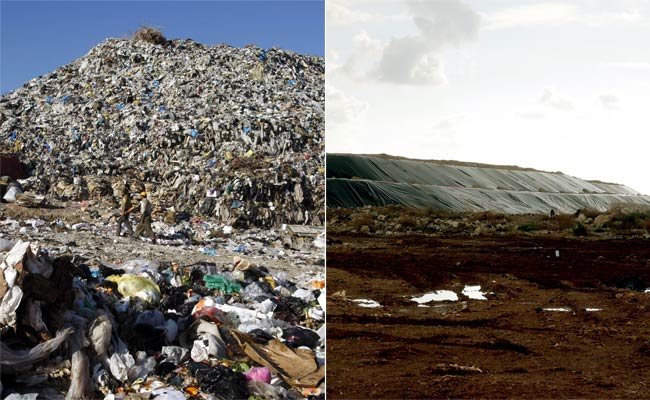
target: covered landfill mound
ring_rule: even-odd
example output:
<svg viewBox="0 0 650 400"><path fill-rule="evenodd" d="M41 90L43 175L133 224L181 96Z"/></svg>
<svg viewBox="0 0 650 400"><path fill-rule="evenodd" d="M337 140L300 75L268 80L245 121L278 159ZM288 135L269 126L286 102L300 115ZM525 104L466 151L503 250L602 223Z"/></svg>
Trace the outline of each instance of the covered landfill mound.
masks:
<svg viewBox="0 0 650 400"><path fill-rule="evenodd" d="M420 208L429 208L460 212L493 211L512 214L547 213L551 210L562 213L573 213L580 209L591 209L603 211L616 204L635 204L650 205L650 197L637 192L627 186L580 179L557 172L546 172L514 167L489 166L477 164L465 164L457 162L411 160L381 155L327 154L327 207L347 207L401 205Z"/></svg>
<svg viewBox="0 0 650 400"><path fill-rule="evenodd" d="M0 99L0 152L4 160L17 159L28 167L30 178L20 182L21 189L61 200L117 199L126 181L135 191L146 190L158 210L173 208L177 211L210 216L229 225L268 227L285 223L322 225L324 213L324 58L298 54L275 48L208 46L189 40L173 40L160 44L124 39L107 39L80 58L47 74L33 79Z"/></svg>

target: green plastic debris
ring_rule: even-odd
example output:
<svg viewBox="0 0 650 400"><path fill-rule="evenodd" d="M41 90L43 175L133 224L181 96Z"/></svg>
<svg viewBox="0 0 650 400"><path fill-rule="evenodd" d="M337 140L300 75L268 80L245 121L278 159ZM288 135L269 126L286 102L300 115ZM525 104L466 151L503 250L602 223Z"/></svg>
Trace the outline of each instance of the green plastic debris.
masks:
<svg viewBox="0 0 650 400"><path fill-rule="evenodd" d="M235 282L229 280L219 275L205 275L203 278L207 287L210 289L217 289L221 292L227 294L235 293L239 293L241 289L241 286Z"/></svg>
<svg viewBox="0 0 650 400"><path fill-rule="evenodd" d="M119 276L114 275L106 278L106 280L117 283L119 293L125 297L138 297L150 304L155 304L159 302L161 294L158 285L150 279L138 275L130 274L126 274Z"/></svg>

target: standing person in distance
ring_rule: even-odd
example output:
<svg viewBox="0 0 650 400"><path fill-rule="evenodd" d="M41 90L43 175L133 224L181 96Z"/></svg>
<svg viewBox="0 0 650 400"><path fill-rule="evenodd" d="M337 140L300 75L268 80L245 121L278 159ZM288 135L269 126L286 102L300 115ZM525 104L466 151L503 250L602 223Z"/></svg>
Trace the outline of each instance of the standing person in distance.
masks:
<svg viewBox="0 0 650 400"><path fill-rule="evenodd" d="M154 244L156 243L156 237L151 227L151 217L152 207L150 202L147 197L147 193L143 191L140 193L141 197L140 208L141 215L140 216L139 222L133 235L133 236L137 238L143 233L151 239Z"/></svg>
<svg viewBox="0 0 650 400"><path fill-rule="evenodd" d="M130 193L130 188L128 184L124 186L121 202L121 214L117 222L116 235L118 238L121 234L122 226L123 222L126 226L129 234L133 236L133 229L129 217L131 213L135 208L132 204Z"/></svg>

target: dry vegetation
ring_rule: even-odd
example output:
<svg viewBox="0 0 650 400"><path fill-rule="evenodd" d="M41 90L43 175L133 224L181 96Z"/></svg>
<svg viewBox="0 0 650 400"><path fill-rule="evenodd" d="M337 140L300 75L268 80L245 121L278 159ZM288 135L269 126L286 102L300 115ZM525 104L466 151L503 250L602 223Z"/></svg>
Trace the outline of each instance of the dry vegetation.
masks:
<svg viewBox="0 0 650 400"><path fill-rule="evenodd" d="M163 45L167 43L167 40L164 36L161 31L155 28L148 26L143 26L137 31L133 34L133 39L137 41L144 41L150 43L159 45Z"/></svg>
<svg viewBox="0 0 650 400"><path fill-rule="evenodd" d="M356 232L366 234L385 234L409 232L416 234L451 235L483 235L488 234L511 235L536 235L559 234L573 237L578 236L629 236L650 235L650 208L631 207L627 206L614 206L605 212L591 209L581 210L573 214L557 214L553 216L546 214L533 214L509 215L491 211L467 213L429 209L420 209L398 206L376 207L366 207L355 209L328 209L328 230L335 232Z"/></svg>

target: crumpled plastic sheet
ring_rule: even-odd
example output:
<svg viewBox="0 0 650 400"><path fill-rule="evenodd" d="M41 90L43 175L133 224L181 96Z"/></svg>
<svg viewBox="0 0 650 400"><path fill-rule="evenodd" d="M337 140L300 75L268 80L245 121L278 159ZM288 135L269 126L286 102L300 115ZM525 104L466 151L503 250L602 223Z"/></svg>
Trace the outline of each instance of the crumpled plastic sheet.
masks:
<svg viewBox="0 0 650 400"><path fill-rule="evenodd" d="M114 337L113 342L115 350L108 360L106 367L117 380L123 382L127 381L129 370L135 365L135 361L132 355L130 354L126 345L119 337Z"/></svg>
<svg viewBox="0 0 650 400"><path fill-rule="evenodd" d="M0 299L0 327L7 326L15 327L16 323L16 311L22 301L23 295L21 284L25 267L27 255L32 253L29 242L23 242L19 240L14 245L8 253L0 265L2 275L0 282L0 295L2 295Z"/></svg>
<svg viewBox="0 0 650 400"><path fill-rule="evenodd" d="M112 333L113 327L111 319L104 313L100 313L91 323L88 330L88 338L92 348L100 359L105 359L112 337Z"/></svg>
<svg viewBox="0 0 650 400"><path fill-rule="evenodd" d="M83 331L76 331L71 341L71 345L73 352L71 359L71 371L70 384L66 396L66 400L87 399L91 397L92 391L92 387L90 371L90 363L89 358L83 347Z"/></svg>
<svg viewBox="0 0 650 400"><path fill-rule="evenodd" d="M163 211L170 208L213 216L229 224L269 227L280 223L321 224L324 220L324 59L274 48L265 50L252 46L236 48L225 45L207 46L188 40L174 40L166 47L124 39L107 39L73 62L26 83L23 87L0 98L0 149L14 154L31 169L31 177L21 181L24 190L66 200L118 198L125 179L135 190L146 189L157 209Z"/></svg>
<svg viewBox="0 0 650 400"><path fill-rule="evenodd" d="M6 399L4 400L37 400L37 399L39 395L38 393L33 393L21 394L13 393L4 398Z"/></svg>
<svg viewBox="0 0 650 400"><path fill-rule="evenodd" d="M1 354L0 363L4 371L19 371L30 367L37 362L41 361L46 358L62 344L73 332L73 328L66 328L58 331L53 339L41 343L28 350L14 350L0 341Z"/></svg>

